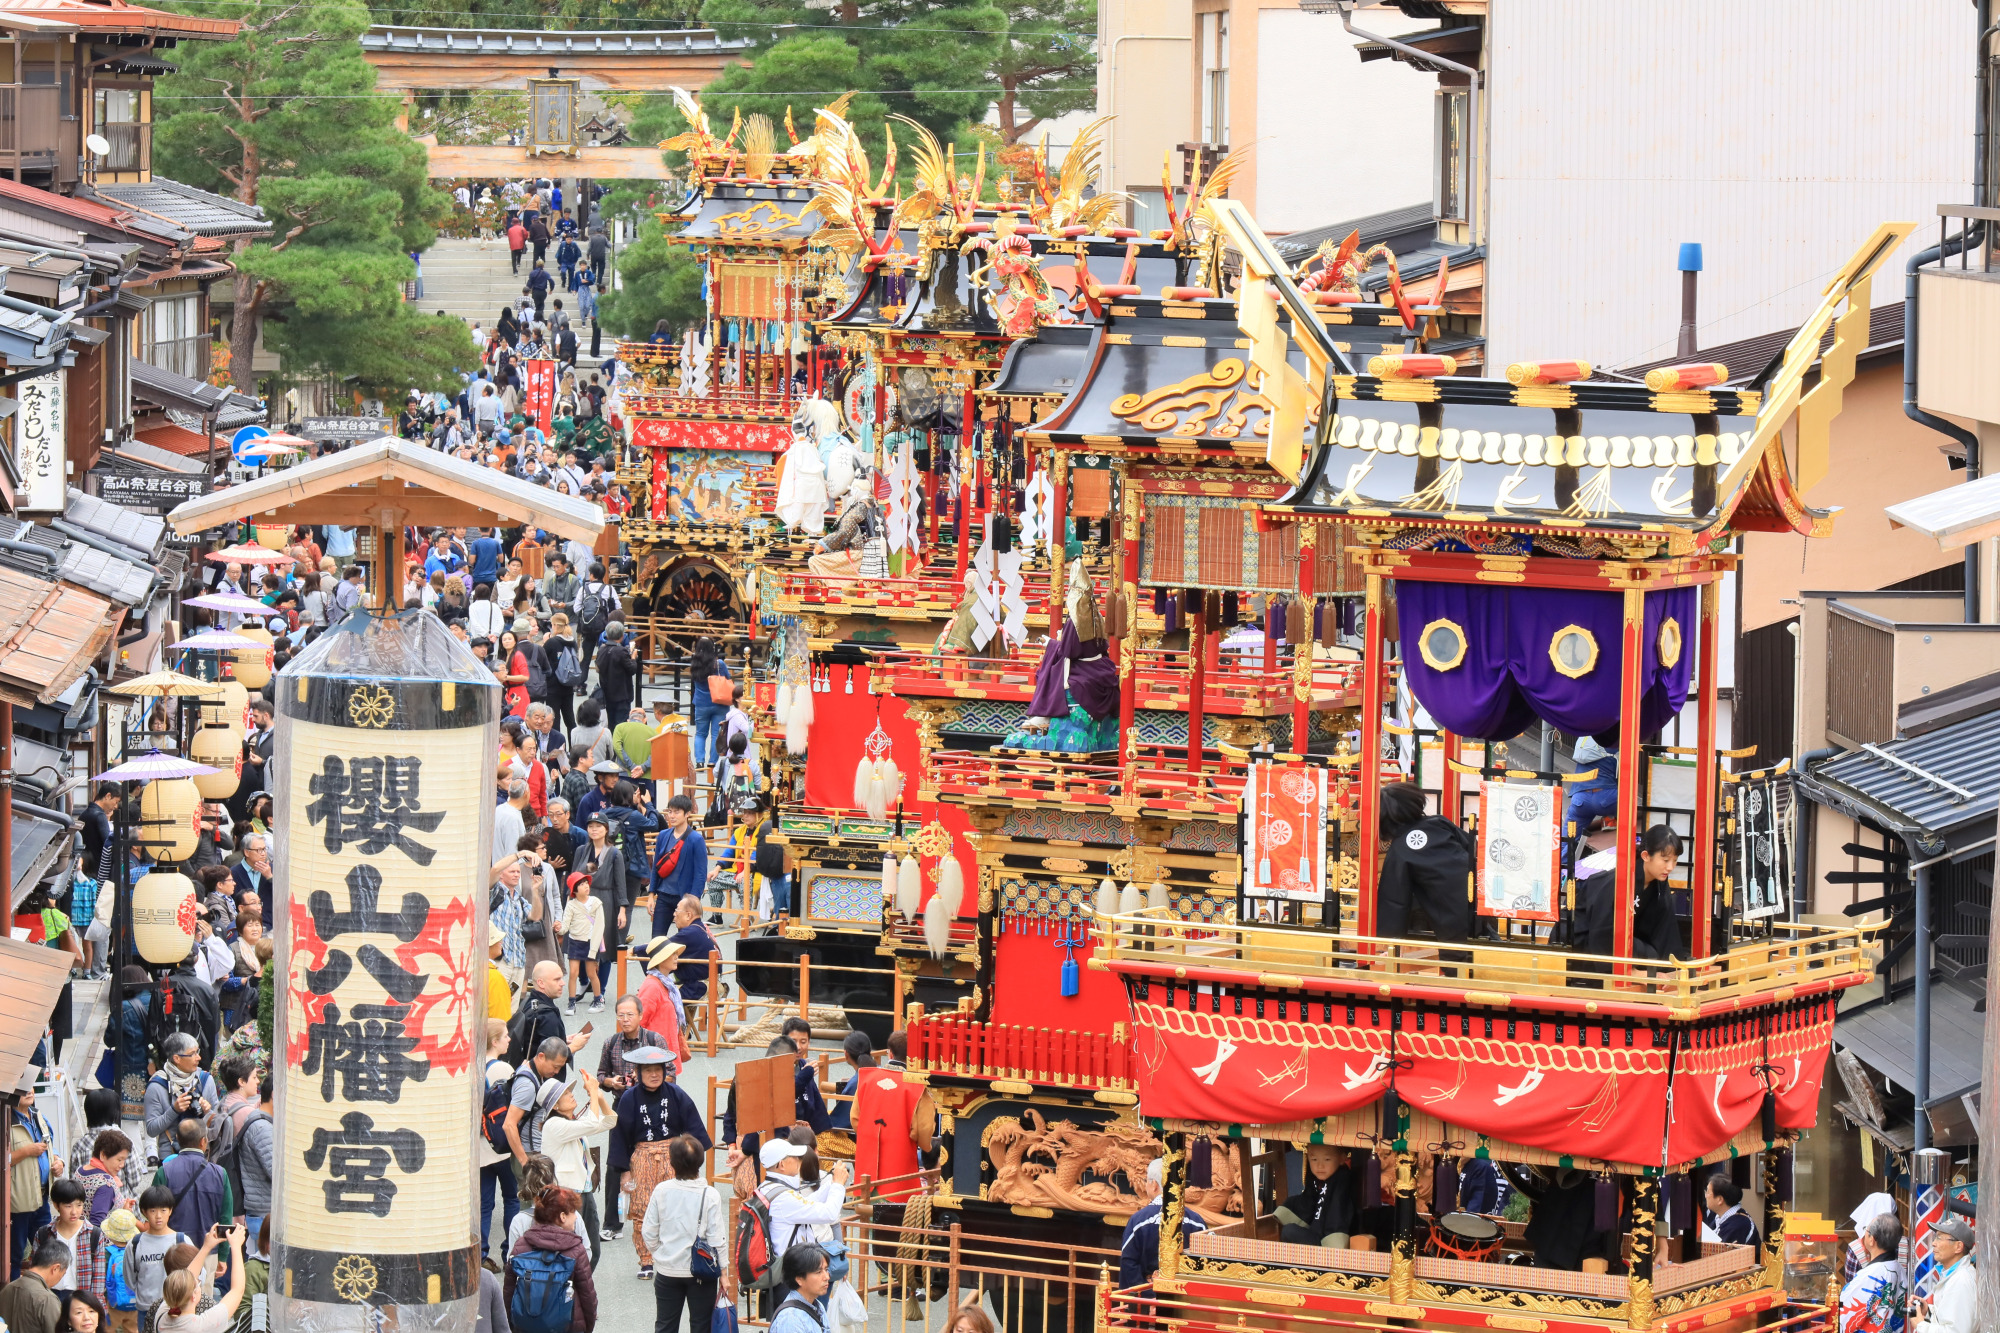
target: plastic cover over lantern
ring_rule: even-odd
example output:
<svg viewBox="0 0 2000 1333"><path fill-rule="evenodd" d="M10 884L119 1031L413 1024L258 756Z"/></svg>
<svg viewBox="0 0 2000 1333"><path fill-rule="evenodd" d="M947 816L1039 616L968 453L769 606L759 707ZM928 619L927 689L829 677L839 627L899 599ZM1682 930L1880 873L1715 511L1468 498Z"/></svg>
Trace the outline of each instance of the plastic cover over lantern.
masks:
<svg viewBox="0 0 2000 1333"><path fill-rule="evenodd" d="M476 1323L480 1267L476 1178L484 1021L485 949L492 813L490 774L501 711L499 683L431 611L382 617L356 613L309 646L275 679L275 798L283 825L276 842L278 1140L272 1212L271 1326L296 1331L396 1328L403 1333L470 1333Z"/></svg>

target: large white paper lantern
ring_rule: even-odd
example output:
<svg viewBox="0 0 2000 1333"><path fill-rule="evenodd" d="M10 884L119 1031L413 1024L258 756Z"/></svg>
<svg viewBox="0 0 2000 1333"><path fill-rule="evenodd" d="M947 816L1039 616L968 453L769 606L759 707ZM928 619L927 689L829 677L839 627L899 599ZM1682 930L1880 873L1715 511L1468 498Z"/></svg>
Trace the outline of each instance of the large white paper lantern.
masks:
<svg viewBox="0 0 2000 1333"><path fill-rule="evenodd" d="M197 822L201 795L191 778L149 780L141 792L140 803L142 849L157 862L178 862L191 857L197 849L199 832Z"/></svg>
<svg viewBox="0 0 2000 1333"><path fill-rule="evenodd" d="M282 822L276 863L277 979L274 1072L278 1136L272 1212L272 1328L349 1333L382 1327L427 1333L472 1333L481 1283L477 1178L485 1021L486 919L492 820L491 762L498 740L502 691L490 672L426 610L388 617L356 614L306 648L274 679L276 808Z"/></svg>
<svg viewBox="0 0 2000 1333"><path fill-rule="evenodd" d="M132 944L141 957L156 966L169 967L184 961L193 949L198 908L195 883L179 872L156 870L139 879L133 888L131 899Z"/></svg>

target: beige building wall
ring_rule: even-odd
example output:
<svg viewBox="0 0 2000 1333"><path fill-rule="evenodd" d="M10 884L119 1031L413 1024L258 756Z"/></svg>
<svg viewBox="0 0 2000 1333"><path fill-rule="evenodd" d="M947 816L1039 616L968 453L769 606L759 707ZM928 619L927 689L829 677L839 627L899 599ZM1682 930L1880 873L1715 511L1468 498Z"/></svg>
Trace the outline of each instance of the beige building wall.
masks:
<svg viewBox="0 0 2000 1333"><path fill-rule="evenodd" d="M1138 187L1158 192L1162 157L1190 137L1185 75L1190 63L1193 17L1190 0L1098 0L1098 114L1116 116L1108 129L1099 188L1129 192Z"/></svg>
<svg viewBox="0 0 2000 1333"><path fill-rule="evenodd" d="M1436 77L1388 59L1361 63L1355 52L1356 41L1334 15L1306 13L1294 4L1262 4L1257 15L1259 61L1254 103L1254 200L1248 206L1267 232L1275 234L1315 227L1432 200ZM1355 20L1362 29L1390 36L1438 26L1394 11L1363 10Z"/></svg>
<svg viewBox="0 0 2000 1333"><path fill-rule="evenodd" d="M1900 361L1867 366L1846 391L1843 410L1831 423L1828 475L1804 497L1814 508L1839 508L1831 537L1814 539L1794 534L1746 533L1742 568L1742 632L1749 632L1797 615L1800 589L1874 590L1952 563L1956 555L1940 552L1935 541L1905 529L1892 529L1883 511L1887 506L1956 484L1965 474L1951 469L1938 447L1947 437L1906 418L1902 410Z"/></svg>
<svg viewBox="0 0 2000 1333"><path fill-rule="evenodd" d="M1140 89L1122 68L1116 76L1128 108L1119 108L1120 120L1149 117L1148 129L1126 131L1156 139L1145 163L1118 166L1120 186L1158 190L1160 151L1184 142L1225 142L1230 149L1252 145L1230 191L1271 235L1291 232L1430 199L1435 78L1390 61L1362 63L1354 52L1359 40L1347 34L1336 15L1305 13L1294 0L1193 0L1184 7L1187 41L1179 44L1179 101L1168 104L1166 85ZM1205 124L1205 90L1212 77L1213 43L1202 39L1217 14L1228 20L1226 116ZM1356 22L1369 30L1391 35L1435 26L1391 10L1363 9ZM1148 0L1109 0L1100 7L1101 33L1114 6L1123 5L1126 25ZM1173 133L1154 134L1149 120L1155 110ZM1175 153L1171 172L1177 185L1183 176L1181 158ZM1111 78L1101 67L1100 88Z"/></svg>

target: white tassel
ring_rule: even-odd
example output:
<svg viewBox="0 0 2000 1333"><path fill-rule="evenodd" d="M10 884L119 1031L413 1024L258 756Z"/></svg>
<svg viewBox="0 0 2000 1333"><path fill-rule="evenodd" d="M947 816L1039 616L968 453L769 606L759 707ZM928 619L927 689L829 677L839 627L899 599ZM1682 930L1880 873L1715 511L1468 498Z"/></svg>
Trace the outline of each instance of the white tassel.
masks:
<svg viewBox="0 0 2000 1333"><path fill-rule="evenodd" d="M871 787L874 776L874 762L865 756L857 762L854 780L852 808L859 810L868 810L871 806Z"/></svg>
<svg viewBox="0 0 2000 1333"><path fill-rule="evenodd" d="M1111 879L1107 877L1101 881L1097 889L1095 909L1099 916L1115 915L1118 909L1119 891Z"/></svg>
<svg viewBox="0 0 2000 1333"><path fill-rule="evenodd" d="M947 849L940 866L937 894L947 902L949 914L954 917L958 915L962 904L964 892L964 879L962 869L954 854Z"/></svg>
<svg viewBox="0 0 2000 1333"><path fill-rule="evenodd" d="M896 903L899 911L907 921L916 921L922 901L922 887L919 863L913 854L902 859L898 874Z"/></svg>
<svg viewBox="0 0 2000 1333"><path fill-rule="evenodd" d="M1167 909L1170 905L1169 891L1163 880L1156 878L1148 891L1148 907L1152 909Z"/></svg>
<svg viewBox="0 0 2000 1333"><path fill-rule="evenodd" d="M900 798L902 787L902 774L892 759L885 756L878 764L883 798L883 811L873 817L877 819L886 818L889 808L895 805Z"/></svg>
<svg viewBox="0 0 2000 1333"><path fill-rule="evenodd" d="M865 808L871 820L882 821L887 818L889 802L889 788L883 765L880 761L872 764Z"/></svg>
<svg viewBox="0 0 2000 1333"><path fill-rule="evenodd" d="M948 911L946 902L941 895L933 894L923 911L923 932L926 944L934 958L941 958L950 940L951 915Z"/></svg>
<svg viewBox="0 0 2000 1333"><path fill-rule="evenodd" d="M1122 891L1119 903L1119 914L1124 915L1136 914L1143 907L1143 897L1135 882L1128 881Z"/></svg>
<svg viewBox="0 0 2000 1333"><path fill-rule="evenodd" d="M776 721L781 724L785 722L790 710L794 688L788 684L780 684L777 689L774 707L774 716Z"/></svg>
<svg viewBox="0 0 2000 1333"><path fill-rule="evenodd" d="M793 705L785 721L785 742L788 753L802 756L808 747L810 727L814 717L814 706L810 692L799 692L794 695Z"/></svg>

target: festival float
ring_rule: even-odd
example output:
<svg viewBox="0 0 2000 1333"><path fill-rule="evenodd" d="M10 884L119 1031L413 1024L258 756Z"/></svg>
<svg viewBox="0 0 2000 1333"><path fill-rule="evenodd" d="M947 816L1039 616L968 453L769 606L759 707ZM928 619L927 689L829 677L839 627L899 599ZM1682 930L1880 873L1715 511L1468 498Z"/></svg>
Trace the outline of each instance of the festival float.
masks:
<svg viewBox="0 0 2000 1333"><path fill-rule="evenodd" d="M1236 297L1188 301L1183 326L1237 331L1143 382L1226 422L1229 390L1255 373L1271 406L1259 473L1229 444L1199 438L1168 465L1132 463L1129 490L1149 496L1125 563L1127 595L1184 586L1208 544L1160 518L1165 497L1236 496L1246 575L1268 541L1297 554L1298 598L1325 586L1321 552L1344 552L1332 577L1360 587L1358 662L1329 746L1317 726L1322 668L1302 655L1294 698L1306 724L1210 755L1205 744L1163 765L1130 735L1099 800L1158 828L1161 801L1207 799L1228 842L1202 916L1180 909L1178 874L1145 900L1130 892L1099 902L1087 975L1122 992L1139 1120L1167 1149L1158 1273L1148 1288L1121 1291L1103 1274L1098 1326L1205 1329L1418 1326L1560 1331L1746 1329L1822 1313L1836 1296L1824 1274L1787 1273L1787 1244L1824 1229L1786 1214L1793 1146L1814 1121L1839 993L1873 976L1865 931L1790 921L1781 841L1770 823L1779 772L1725 772L1714 744L1718 584L1741 530L1826 534L1833 518L1802 503L1778 432L1795 420L1797 468L1815 467L1867 329L1869 278L1910 227L1885 225L1838 274L1781 358L1742 388L1720 364L1661 368L1642 384L1595 379L1587 361L1515 363L1504 380L1456 376L1450 358L1355 341L1373 313L1297 282L1240 207L1222 200L1212 210L1243 264ZM1586 849L1565 818L1565 786L1597 775L1538 771L1503 746L1539 721L1600 740L1616 773L1616 816ZM1402 741L1415 724L1401 693L1442 733L1439 809L1380 855L1385 784L1410 777ZM1465 901L1446 883L1429 902L1433 920L1475 923L1427 935L1405 922L1410 864L1455 824L1468 841ZM1660 823L1677 829L1666 950L1639 947L1634 906L1662 887L1640 868L1639 832ZM1698 1200L1715 1172L1762 1199L1758 1246L1705 1240ZM1693 699L1693 806L1676 808L1650 779L1657 733ZM1460 1180L1493 1164L1534 1200L1530 1222L1460 1208ZM1132 378L1098 372L1046 424L1055 443L1096 404L1130 404ZM933 782L1036 787L1027 772L941 754ZM1291 1224L1341 1174L1356 1209L1337 1235ZM1206 1209L1219 1142L1246 1184L1240 1216ZM998 896L1022 857L999 830L982 841ZM1078 781L1052 769L1042 781L1050 801L1078 802ZM1190 1208L1208 1225L1182 1240Z"/></svg>

